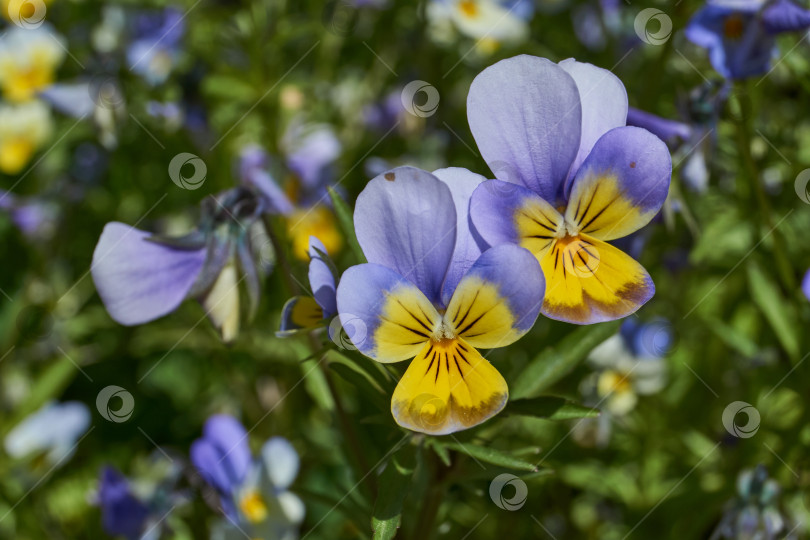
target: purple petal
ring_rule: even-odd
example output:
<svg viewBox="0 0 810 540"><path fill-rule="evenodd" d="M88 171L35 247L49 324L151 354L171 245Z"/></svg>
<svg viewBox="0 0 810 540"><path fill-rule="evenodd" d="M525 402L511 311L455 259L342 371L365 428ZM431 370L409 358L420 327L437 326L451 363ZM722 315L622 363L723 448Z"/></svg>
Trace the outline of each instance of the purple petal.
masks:
<svg viewBox="0 0 810 540"><path fill-rule="evenodd" d="M66 84L52 84L39 93L41 97L59 111L76 118L82 118L91 114L95 110L96 106L91 94L93 92L89 83L78 83Z"/></svg>
<svg viewBox="0 0 810 540"><path fill-rule="evenodd" d="M490 180L481 184L473 193L470 204L470 218L475 233L486 246L490 247L506 243L520 243L521 239L516 226L515 213L526 205L526 200L532 200L541 205L548 205L537 194L522 186L496 180Z"/></svg>
<svg viewBox="0 0 810 540"><path fill-rule="evenodd" d="M307 189L314 190L322 186L328 179L328 167L339 157L343 147L330 126L317 124L310 126L295 124L285 136L288 147L287 166L296 174Z"/></svg>
<svg viewBox="0 0 810 540"><path fill-rule="evenodd" d="M628 111L627 120L627 125L643 128L649 131L661 139L670 142L676 139L688 139L691 135L692 129L689 125L660 117L651 113L630 107Z"/></svg>
<svg viewBox="0 0 810 540"><path fill-rule="evenodd" d="M802 291L809 301L810 299L810 270L808 270L804 277L802 284Z"/></svg>
<svg viewBox="0 0 810 540"><path fill-rule="evenodd" d="M561 67L543 58L521 55L497 63L481 72L474 80L469 91L467 103L469 125L482 155L499 180L519 182L553 203L561 196L561 187L577 154L579 147L582 113L578 90L572 77Z"/></svg>
<svg viewBox="0 0 810 540"><path fill-rule="evenodd" d="M247 433L242 425L234 418L228 415L214 415L207 420L203 430L203 437L194 441L190 450L191 461L205 479L223 495L229 495L241 484L247 475L252 459L248 443Z"/></svg>
<svg viewBox="0 0 810 540"><path fill-rule="evenodd" d="M646 130L635 127L621 127L610 131L599 140L580 169L573 183L571 197L566 212L566 222L576 224L580 232L605 240L620 238L637 230L651 220L661 208L667 196L671 177L672 165L669 151L662 141Z"/></svg>
<svg viewBox="0 0 810 540"><path fill-rule="evenodd" d="M410 167L399 167L372 179L357 199L354 215L355 228L358 240L368 261L394 270L417 286L433 303L440 303L441 289L453 252L456 240L456 214L452 195L448 186L426 171Z"/></svg>
<svg viewBox="0 0 810 540"><path fill-rule="evenodd" d="M330 318L337 313L335 276L329 263L326 249L323 244L318 238L311 236L309 242L309 254L311 258L308 274L310 284L314 298L323 311L324 318Z"/></svg>
<svg viewBox="0 0 810 540"><path fill-rule="evenodd" d="M578 62L573 59L568 59L558 63L574 80L578 89L581 108L581 129L579 150L569 172L569 178L573 178L582 163L590 152L597 140L609 130L626 125L628 102L626 91L621 80L608 70L586 63Z"/></svg>
<svg viewBox="0 0 810 540"><path fill-rule="evenodd" d="M148 513L147 507L132 495L127 479L114 468L107 466L102 469L99 485L99 500L102 516L102 525L106 533L113 536L123 536L129 540L133 540L139 538L143 530Z"/></svg>
<svg viewBox="0 0 810 540"><path fill-rule="evenodd" d="M93 255L91 272L101 299L113 319L124 325L137 325L156 319L174 310L185 299L201 270L206 257L206 249L184 250L174 249L146 240L151 234L117 222L106 224Z"/></svg>
<svg viewBox="0 0 810 540"><path fill-rule="evenodd" d="M337 304L341 324L352 344L362 353L380 362L395 362L414 357L433 334L440 318L437 311L421 291L412 283L393 270L377 264L362 264L350 268L342 275L337 290Z"/></svg>
<svg viewBox="0 0 810 540"><path fill-rule="evenodd" d="M772 34L795 31L801 31L810 27L810 11L803 8L788 0L775 0L766 7L762 14L762 21L767 32Z"/></svg>
<svg viewBox="0 0 810 540"><path fill-rule="evenodd" d="M442 290L442 301L446 306L459 281L480 256L481 250L472 233L469 212L470 199L475 190L486 178L462 168L444 168L432 173L449 187L452 195L456 211L456 226L457 230L455 247Z"/></svg>
<svg viewBox="0 0 810 540"><path fill-rule="evenodd" d="M242 183L253 187L260 192L269 211L286 215L294 211L294 206L287 196L275 180L267 171L269 157L263 149L255 145L249 145L241 151L239 159L239 176Z"/></svg>

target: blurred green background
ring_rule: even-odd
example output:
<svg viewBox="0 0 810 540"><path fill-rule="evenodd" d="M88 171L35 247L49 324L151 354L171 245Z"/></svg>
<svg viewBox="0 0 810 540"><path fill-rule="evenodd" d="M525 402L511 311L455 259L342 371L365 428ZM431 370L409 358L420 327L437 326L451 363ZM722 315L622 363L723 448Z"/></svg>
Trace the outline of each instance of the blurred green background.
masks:
<svg viewBox="0 0 810 540"><path fill-rule="evenodd" d="M229 411L250 428L253 449L273 434L289 438L301 456L302 469L291 489L303 498L308 512L300 534L308 538L370 538L376 491L405 494L400 538L436 538L708 538L736 503L739 473L763 464L782 491L773 505L793 537L808 536L810 471L807 390L810 385L810 305L798 286L810 263L810 208L794 191L795 177L810 165L810 54L800 33L779 37L782 54L794 48L767 78L732 83L728 99L713 105L695 99L695 90L716 91L723 83L703 50L685 41L682 31L701 2L651 3L672 18L673 35L659 46L642 42L632 28L641 4L611 6L614 22L605 25L606 2L536 2L526 39L489 49L462 32L435 29L426 3L399 1L365 7L346 2L204 0L172 4L186 17L168 79L153 85L128 68L125 50L134 14L163 10L167 3L53 0L47 7L47 23L64 38L68 53L56 72L58 81L113 81L124 99L106 110L118 143L102 145L99 123L53 112L55 132L20 173L0 175L0 189L48 202L49 226L34 235L22 233L8 213L0 215L2 266L0 274L0 437L49 400L83 402L92 413L90 428L70 458L55 465L41 456L0 457L0 538L105 538L95 501L100 467L110 463L132 479L149 459L170 460L183 469L180 486L188 499L167 517L166 538L206 538L218 514L202 500L199 477L183 464L208 415ZM203 198L236 185L239 151L255 143L270 153L275 179L287 183L284 136L295 121L330 124L342 148L331 173L349 205L381 165L408 164L429 170L453 164L490 176L466 124L466 94L474 75L497 60L524 53L560 60L571 57L612 70L625 83L631 106L694 125L696 115L711 133L673 149L674 172L671 193L660 219L644 229L639 259L655 280L657 295L633 318L666 321L666 381L661 391L640 397L632 411L579 422L503 414L474 430L439 439L409 434L395 426L387 408L400 365L381 368L355 351L335 349L319 364L308 338L276 339L281 306L292 294L287 270L304 282L307 265L292 254L284 217L272 219L288 269L281 263L265 282L259 312L227 347L194 301L154 323L128 329L113 322L98 298L89 270L94 247L106 222L119 221L149 231L190 231ZM513 388L522 387L526 396L553 395L592 405L583 389L595 368L586 359L595 345L617 332L617 323L578 328L541 317L529 336L490 357ZM374 123L370 111L414 79L432 84L441 98L435 113L422 118L403 111ZM170 160L181 151L200 155L208 168L204 184L194 191L177 188L166 171ZM131 418L121 423L105 421L94 405L99 391L111 384L127 389L136 402ZM754 437L736 438L723 427L722 413L734 400L753 404L762 419ZM489 495L490 484L501 472L518 475L527 486L526 504L513 512L499 507ZM125 13L120 43L100 53L93 37L115 6ZM682 165L697 146L705 153L709 185L695 189L684 180ZM179 103L187 113L182 121L150 114L150 103ZM354 439L344 429L328 385L340 396ZM334 257L341 270L358 261L346 246ZM398 465L415 473L410 483L391 473L392 449ZM597 18L580 22L589 9Z"/></svg>

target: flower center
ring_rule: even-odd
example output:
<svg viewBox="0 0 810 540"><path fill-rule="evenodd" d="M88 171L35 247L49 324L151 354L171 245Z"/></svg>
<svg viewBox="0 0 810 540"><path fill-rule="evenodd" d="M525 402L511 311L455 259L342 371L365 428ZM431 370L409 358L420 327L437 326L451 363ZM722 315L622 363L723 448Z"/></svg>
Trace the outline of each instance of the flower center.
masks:
<svg viewBox="0 0 810 540"><path fill-rule="evenodd" d="M250 490L239 499L239 507L241 511L250 522L255 523L261 522L267 517L268 511L267 506L263 498L259 492L255 490Z"/></svg>
<svg viewBox="0 0 810 540"><path fill-rule="evenodd" d="M629 376L612 370L607 370L600 375L597 383L598 389L598 393L602 396L606 396L612 394L623 394L632 391L632 384Z"/></svg>
<svg viewBox="0 0 810 540"><path fill-rule="evenodd" d="M744 21L742 15L736 14L728 17L724 20L723 29L724 36L730 39L738 39L743 36L744 26Z"/></svg>
<svg viewBox="0 0 810 540"><path fill-rule="evenodd" d="M461 0L458 5L459 8L463 15L470 18L476 17L478 14L478 7L475 0Z"/></svg>

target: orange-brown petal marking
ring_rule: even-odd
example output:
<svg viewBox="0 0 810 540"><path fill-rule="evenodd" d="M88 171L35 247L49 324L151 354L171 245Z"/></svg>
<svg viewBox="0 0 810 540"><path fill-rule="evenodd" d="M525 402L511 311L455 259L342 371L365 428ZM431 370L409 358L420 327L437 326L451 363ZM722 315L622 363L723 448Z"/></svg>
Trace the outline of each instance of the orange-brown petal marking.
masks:
<svg viewBox="0 0 810 540"><path fill-rule="evenodd" d="M446 434L470 428L483 422L502 410L508 398L508 389L505 381L498 371L470 345L459 338L428 342L411 364L392 395L392 414L399 425L415 431L436 435Z"/></svg>

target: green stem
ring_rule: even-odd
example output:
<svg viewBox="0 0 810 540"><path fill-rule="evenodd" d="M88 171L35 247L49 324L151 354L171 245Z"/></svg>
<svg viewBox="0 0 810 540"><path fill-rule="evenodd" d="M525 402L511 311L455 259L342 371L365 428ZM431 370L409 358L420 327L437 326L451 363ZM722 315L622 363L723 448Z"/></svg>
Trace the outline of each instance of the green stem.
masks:
<svg viewBox="0 0 810 540"><path fill-rule="evenodd" d="M352 461L359 478L365 477L364 483L370 495L376 497L377 487L372 474L368 474L371 470L358 438L356 430L344 408L330 372L322 356L317 363L324 377L334 405L336 415L342 429L348 449L347 453ZM298 295L302 293L300 286L292 278L292 269L283 246L274 231L273 226L269 218L265 216L264 220L266 229L275 250L279 266L288 289L292 296ZM318 351L323 348L315 336L310 333L309 338L311 350Z"/></svg>
<svg viewBox="0 0 810 540"><path fill-rule="evenodd" d="M435 530L435 522L438 515L439 508L444 498L447 485L445 481L447 475L451 469L444 466L432 450L427 452L427 460L431 473L431 479L423 500L422 506L411 537L415 540L429 540L433 537Z"/></svg>
<svg viewBox="0 0 810 540"><path fill-rule="evenodd" d="M331 396L334 403L336 415L339 422L349 451L348 456L353 459L355 468L365 487L372 499L376 499L377 493L377 487L375 479L375 475L371 474L372 470L366 457L361 444L354 425L347 414L342 404L331 374L322 359L318 364L326 381ZM310 335L311 341L316 341L315 336Z"/></svg>
<svg viewBox="0 0 810 540"><path fill-rule="evenodd" d="M797 286L795 277L790 264L786 257L785 242L781 232L773 223L771 206L757 166L750 149L751 133L751 119L748 107L741 103L736 129L738 150L744 166L744 174L748 180L759 209L762 226L767 229L773 238L773 253L778 273L786 291L790 293L795 290ZM738 95L751 97L750 87L739 83L738 88Z"/></svg>

